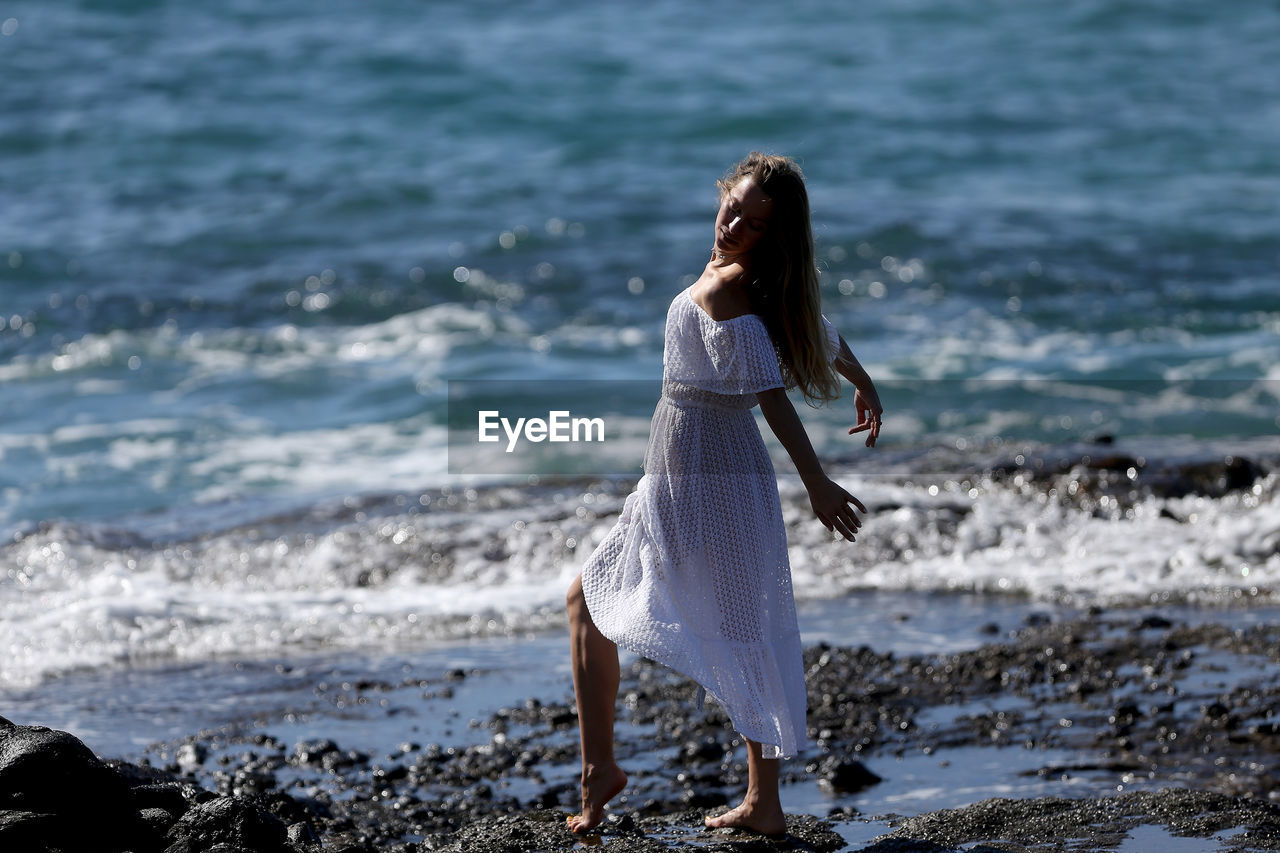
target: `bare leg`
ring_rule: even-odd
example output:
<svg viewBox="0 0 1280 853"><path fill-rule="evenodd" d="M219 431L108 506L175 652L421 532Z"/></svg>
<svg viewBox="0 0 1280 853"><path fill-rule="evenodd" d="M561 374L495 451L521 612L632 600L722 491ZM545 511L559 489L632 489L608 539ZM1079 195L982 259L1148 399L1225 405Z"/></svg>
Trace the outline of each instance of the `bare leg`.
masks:
<svg viewBox="0 0 1280 853"><path fill-rule="evenodd" d="M760 743L747 739L749 779L747 792L742 803L734 809L719 815L704 819L708 828L734 827L773 836L786 833L786 819L780 802L779 789L780 759L763 759Z"/></svg>
<svg viewBox="0 0 1280 853"><path fill-rule="evenodd" d="M605 805L625 787L628 778L615 761L613 733L616 700L620 681L620 670L616 645L601 634L592 619L585 604L580 575L570 587L566 600L570 626L572 665L579 722L582 756L582 812L567 819L567 827L575 833L587 832L601 821Z"/></svg>

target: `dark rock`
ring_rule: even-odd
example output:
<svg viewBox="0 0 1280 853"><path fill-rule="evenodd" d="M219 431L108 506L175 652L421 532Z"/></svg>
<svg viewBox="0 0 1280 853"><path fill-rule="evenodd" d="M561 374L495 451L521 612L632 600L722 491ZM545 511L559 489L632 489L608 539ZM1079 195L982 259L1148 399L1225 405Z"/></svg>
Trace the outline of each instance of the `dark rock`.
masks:
<svg viewBox="0 0 1280 853"><path fill-rule="evenodd" d="M1222 483L1228 491L1240 491L1251 488L1260 476L1265 472L1250 460L1242 457L1229 456L1224 461Z"/></svg>
<svg viewBox="0 0 1280 853"><path fill-rule="evenodd" d="M1204 720L1211 722L1216 722L1224 719L1228 717L1230 713L1230 709L1221 702L1216 701L1211 703L1201 706L1201 712Z"/></svg>
<svg viewBox="0 0 1280 853"><path fill-rule="evenodd" d="M332 853L380 853L375 846L368 842L364 841L342 841L332 848ZM328 853L328 847L325 852Z"/></svg>
<svg viewBox="0 0 1280 853"><path fill-rule="evenodd" d="M1280 807L1253 798L1231 797L1215 793L1173 788L1156 791L1127 792L1114 796L1091 799L1040 798L1023 800L991 799L960 808L935 811L899 821L890 834L866 850L889 850L894 848L877 846L883 841L900 840L923 846L896 849L928 850L921 842L944 845L944 849L999 839L997 847L968 847L964 849L1023 850L1117 850L1129 832L1140 825L1162 825L1173 835L1205 838L1204 850L1219 848L1210 836L1239 826L1248 832L1234 837L1233 842L1247 838L1251 846L1231 849L1277 849L1280 844Z"/></svg>
<svg viewBox="0 0 1280 853"><path fill-rule="evenodd" d="M706 737L699 740L693 740L686 742L683 748L684 758L695 763L720 762L723 758L726 751L723 745L711 737Z"/></svg>
<svg viewBox="0 0 1280 853"><path fill-rule="evenodd" d="M46 842L59 836L58 825L61 819L58 815L18 810L7 810L0 810L0 849L7 851L11 850L34 851L46 849Z"/></svg>
<svg viewBox="0 0 1280 853"><path fill-rule="evenodd" d="M911 839L896 839L888 838L879 840L868 846L860 849L859 853L959 853L954 847L925 840ZM1002 848L993 848L982 846L971 848L972 853L1006 853Z"/></svg>
<svg viewBox="0 0 1280 853"><path fill-rule="evenodd" d="M123 847L134 828L135 813L128 788L121 776L101 762L84 743L68 733L37 726L8 725L0 729L0 810L56 816L50 821L32 816L16 823L10 832L29 833L39 826L48 831L43 841L62 850L111 850Z"/></svg>
<svg viewBox="0 0 1280 853"><path fill-rule="evenodd" d="M0 730L0 808L53 812L70 811L69 794L87 786L99 794L93 798L102 801L100 806L89 806L97 810L119 809L127 800L127 789L121 777L103 764L81 741L68 733L37 726L11 726ZM77 801L74 808L80 812L88 804Z"/></svg>
<svg viewBox="0 0 1280 853"><path fill-rule="evenodd" d="M266 771L255 771L241 767L235 771L230 781L230 793L238 795L257 794L269 792L276 787L276 780L274 774Z"/></svg>
<svg viewBox="0 0 1280 853"><path fill-rule="evenodd" d="M327 739L314 739L298 742L295 747L293 755L294 762L305 765L322 763L326 757L340 753L339 747L334 741Z"/></svg>
<svg viewBox="0 0 1280 853"><path fill-rule="evenodd" d="M106 759L103 763L117 773L125 782L129 788L136 789L140 786L180 783L180 778L162 769L145 764L135 764L117 759Z"/></svg>
<svg viewBox="0 0 1280 853"><path fill-rule="evenodd" d="M288 827L300 822L309 823L315 819L328 816L327 808L314 800L301 801L280 791L275 791L254 797L250 800L256 807L274 816Z"/></svg>
<svg viewBox="0 0 1280 853"><path fill-rule="evenodd" d="M1091 459L1085 456L1085 467L1095 470L1116 471L1126 471L1130 468L1140 469L1145 463L1131 456L1120 454L1114 454Z"/></svg>
<svg viewBox="0 0 1280 853"><path fill-rule="evenodd" d="M549 853L599 847L619 853L666 853L678 849L697 849L738 853L778 853L797 850L809 853L832 853L845 847L845 842L829 823L804 815L788 815L788 836L776 839L736 830L708 831L702 826L706 811L696 809L638 817L628 815L607 819L595 830L583 836L576 836L565 830L563 813L548 811L532 811L517 815L490 816L471 822L459 836L437 844L424 844L421 850L440 850L449 853Z"/></svg>
<svg viewBox="0 0 1280 853"><path fill-rule="evenodd" d="M546 718L549 725L554 729L561 729L577 725L577 717L575 712L568 710L548 714Z"/></svg>
<svg viewBox="0 0 1280 853"><path fill-rule="evenodd" d="M207 853L214 845L225 844L242 853L286 853L286 829L283 823L273 816L257 808L245 799L237 797L223 797L193 807L166 833L170 844L165 853Z"/></svg>
<svg viewBox="0 0 1280 853"><path fill-rule="evenodd" d="M484 802L493 800L494 796L494 791L490 785L483 783L479 783L464 790L462 793L463 798L467 800Z"/></svg>
<svg viewBox="0 0 1280 853"><path fill-rule="evenodd" d="M819 784L833 792L846 793L856 792L875 785L884 780L859 761L844 759L827 762L819 770L820 775Z"/></svg>
<svg viewBox="0 0 1280 853"><path fill-rule="evenodd" d="M395 764L385 768L381 767L375 768L372 773L373 778L380 783L397 782L407 778L409 774L409 768L401 764Z"/></svg>
<svg viewBox="0 0 1280 853"><path fill-rule="evenodd" d="M553 851L571 851L579 846L580 837L566 831L563 814L547 811L538 811L519 817L497 816L468 827L465 838L444 849L457 853L539 853Z"/></svg>
<svg viewBox="0 0 1280 853"><path fill-rule="evenodd" d="M158 830L161 836L165 835L170 827L177 821L177 816L161 808L145 808L138 811L138 820L149 828Z"/></svg>
<svg viewBox="0 0 1280 853"><path fill-rule="evenodd" d="M539 807L545 809L553 809L558 807L562 800L567 803L572 801L572 797L574 793L574 786L566 784L557 786L549 786L541 791L534 799L534 803Z"/></svg>
<svg viewBox="0 0 1280 853"><path fill-rule="evenodd" d="M161 808L143 808L138 813L136 836L139 842L136 846L141 849L158 851L163 850L168 845L167 832L177 820L176 816Z"/></svg>
<svg viewBox="0 0 1280 853"><path fill-rule="evenodd" d="M162 809L173 815L175 819L182 816L188 809L190 805L186 796L184 787L176 783L136 785L131 790L135 808L141 809L154 808Z"/></svg>
<svg viewBox="0 0 1280 853"><path fill-rule="evenodd" d="M1251 488L1258 479L1266 474L1265 470L1250 459L1236 456L1228 456L1223 459L1189 464L1180 467L1175 473L1166 491L1170 497L1179 497L1189 494L1200 494L1212 497L1219 497L1228 493L1241 491Z"/></svg>
<svg viewBox="0 0 1280 853"><path fill-rule="evenodd" d="M304 822L293 823L288 827L286 832L288 840L294 845L304 847L321 845L321 839L309 822Z"/></svg>
<svg viewBox="0 0 1280 853"><path fill-rule="evenodd" d="M185 772L192 772L204 764L208 757L208 749L204 744L197 742L185 743L178 749L175 757L177 765Z"/></svg>

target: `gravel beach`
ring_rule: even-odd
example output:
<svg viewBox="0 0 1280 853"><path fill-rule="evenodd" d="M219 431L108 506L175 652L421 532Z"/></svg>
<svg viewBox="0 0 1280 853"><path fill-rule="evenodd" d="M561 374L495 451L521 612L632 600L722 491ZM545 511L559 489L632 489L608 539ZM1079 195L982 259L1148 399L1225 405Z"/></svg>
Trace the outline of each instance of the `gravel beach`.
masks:
<svg viewBox="0 0 1280 853"><path fill-rule="evenodd" d="M955 653L901 654L821 643L806 649L810 745L805 755L784 765L784 798L791 814L788 838L778 840L701 828L701 817L733 802L746 783L744 750L717 706L694 707L695 685L642 658L624 665L618 732L618 754L632 781L596 834L577 839L562 828L576 798L576 718L567 681L546 688L557 700L535 698L435 722L436 742L410 740L376 751L343 742L370 718L414 732L413 717L499 696L490 688L466 694L487 676L461 667L432 679L315 682L312 691L333 710L302 730L290 713L212 730L155 746L137 762L109 761L118 783L84 772L84 791L40 801L28 777L16 777L30 728L15 725L0 731L0 796L6 796L0 838L25 839L31 850L215 850L215 838L237 850L291 851L560 850L599 844L624 852L673 849L866 851L1033 850L1280 850L1280 796L1274 759L1280 740L1275 664L1280 658L1280 627L1262 623L1235 628L1230 610L1193 622L1116 609L1063 620L1032 612L1018 626L985 625L982 645ZM105 785L148 817L149 832L111 847L80 846L50 833L58 815L87 815L86 794ZM930 798L955 807L893 810L877 794L906 774L954 793ZM994 775L981 790L1008 794L965 801L963 789L982 774ZM327 718L332 737L293 737L300 731L324 731Z"/></svg>

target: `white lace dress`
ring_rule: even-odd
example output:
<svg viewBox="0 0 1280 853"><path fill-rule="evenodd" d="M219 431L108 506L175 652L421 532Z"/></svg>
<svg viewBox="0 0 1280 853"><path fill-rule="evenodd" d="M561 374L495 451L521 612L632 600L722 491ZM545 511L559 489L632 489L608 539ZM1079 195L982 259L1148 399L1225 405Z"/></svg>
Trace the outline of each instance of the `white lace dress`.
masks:
<svg viewBox="0 0 1280 853"><path fill-rule="evenodd" d="M583 566L582 583L588 609L601 632L620 646L668 666L694 679L724 708L737 732L762 744L765 757L794 756L805 743L806 704L801 653L784 528L774 470L753 415L757 392L784 386L774 347L761 318L751 314L717 322L692 301L688 288L673 300L666 319L662 395L654 412L642 479L626 500L618 522ZM834 329L827 323L828 338L837 343Z"/></svg>

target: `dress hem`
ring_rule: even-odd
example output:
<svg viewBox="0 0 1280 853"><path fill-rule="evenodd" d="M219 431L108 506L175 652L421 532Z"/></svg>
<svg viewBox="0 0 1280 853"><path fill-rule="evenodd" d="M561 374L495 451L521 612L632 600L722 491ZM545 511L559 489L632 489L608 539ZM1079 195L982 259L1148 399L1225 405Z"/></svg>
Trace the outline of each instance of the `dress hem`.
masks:
<svg viewBox="0 0 1280 853"><path fill-rule="evenodd" d="M728 704L713 690L684 668L665 660L659 655L652 654L650 650L643 649L614 638L597 626L597 630L616 646L632 653L649 659L675 672L696 684L700 690L716 702L729 718L734 731L746 738L761 743L763 757L788 759L798 757L801 747L807 745L807 734L795 738L795 752L784 752L781 744L771 742L776 739L776 731L770 739L750 735L736 722ZM592 612L590 596L584 592L584 599L588 612ZM767 754L770 750L774 751L772 755Z"/></svg>

